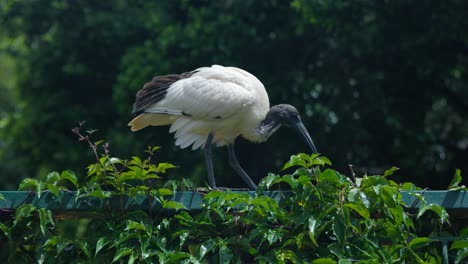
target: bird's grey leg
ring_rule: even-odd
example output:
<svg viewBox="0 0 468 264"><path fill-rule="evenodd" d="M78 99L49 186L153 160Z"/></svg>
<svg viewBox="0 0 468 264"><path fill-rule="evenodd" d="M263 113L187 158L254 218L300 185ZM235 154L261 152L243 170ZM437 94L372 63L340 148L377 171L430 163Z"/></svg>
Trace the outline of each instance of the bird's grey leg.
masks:
<svg viewBox="0 0 468 264"><path fill-rule="evenodd" d="M208 179L210 187L214 189L216 188L216 186L214 174L212 159L212 145L214 138L214 133L210 132L205 143L204 150L206 164L208 175Z"/></svg>
<svg viewBox="0 0 468 264"><path fill-rule="evenodd" d="M232 144L227 146L229 159L229 163L233 169L237 172L248 185L250 189L254 190L258 187L257 186L242 168L237 160L234 148L234 143Z"/></svg>

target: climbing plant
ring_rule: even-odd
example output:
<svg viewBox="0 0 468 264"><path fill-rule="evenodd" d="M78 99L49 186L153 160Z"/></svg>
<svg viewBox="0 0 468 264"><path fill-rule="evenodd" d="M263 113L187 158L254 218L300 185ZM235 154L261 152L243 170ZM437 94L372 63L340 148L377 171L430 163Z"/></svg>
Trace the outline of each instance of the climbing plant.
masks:
<svg viewBox="0 0 468 264"><path fill-rule="evenodd" d="M382 175L347 176L331 168L331 160L319 155L300 154L291 156L280 174L269 174L261 181L256 192L243 192L197 189L204 194L201 210L189 210L182 204L170 198L175 192L193 187L187 180L183 182L167 181L165 172L176 167L168 163L155 163L157 147L148 148L146 158L133 157L126 160L113 157L106 142L92 140L93 131L85 131L76 127L75 134L92 149L96 161L87 167L87 176L80 180L72 171L52 172L43 180L25 179L20 186L20 190L30 190L33 195L41 196L48 191L59 199L63 192L73 192L78 199L94 198L102 200L132 198L143 196L161 205L159 209L133 210L105 206L94 214L63 216L53 211L24 203L12 212L2 211L0 224L1 254L13 262L64 263L223 263L352 263L441 263L441 253L439 242L433 238L444 232L458 236L449 251L451 260L459 263L468 256L468 229L460 230L453 226L445 209L439 205L426 203L413 183L398 184L390 179L397 168L391 168ZM401 190L414 191L415 198L420 200L419 209L413 212L403 203ZM461 176L458 170L450 188L460 189ZM268 191L283 190L281 199L273 199ZM427 224L431 226L430 232L424 231Z"/></svg>

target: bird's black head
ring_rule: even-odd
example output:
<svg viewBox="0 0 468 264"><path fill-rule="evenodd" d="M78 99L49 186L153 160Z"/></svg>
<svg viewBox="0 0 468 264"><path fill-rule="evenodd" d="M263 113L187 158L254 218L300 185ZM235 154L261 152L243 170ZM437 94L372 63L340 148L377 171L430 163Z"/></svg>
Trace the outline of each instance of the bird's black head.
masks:
<svg viewBox="0 0 468 264"><path fill-rule="evenodd" d="M294 106L287 104L280 104L278 105L272 106L266 116L265 121L270 120L270 122L274 122L279 124L280 125L291 126L291 122L295 120L300 120L300 115L298 111Z"/></svg>
<svg viewBox="0 0 468 264"><path fill-rule="evenodd" d="M302 122L298 110L294 106L286 104L280 104L271 107L264 120L261 125L262 131L267 137L274 133L280 126L286 126L291 127L301 134L306 141L310 147L313 153L317 153L317 150L306 128Z"/></svg>

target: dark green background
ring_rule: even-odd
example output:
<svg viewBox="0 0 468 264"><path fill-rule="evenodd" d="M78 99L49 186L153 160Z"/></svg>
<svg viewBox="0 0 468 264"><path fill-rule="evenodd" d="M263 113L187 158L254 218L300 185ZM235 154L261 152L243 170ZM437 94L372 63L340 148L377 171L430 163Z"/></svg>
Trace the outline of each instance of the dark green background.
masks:
<svg viewBox="0 0 468 264"><path fill-rule="evenodd" d="M137 133L131 133L127 126L135 93L153 76L189 71L201 66L216 64L235 66L248 70L263 82L269 93L271 104L290 103L298 108L320 152L331 159L338 170L350 175L348 164L353 164L355 173L380 173L393 165L401 168L394 179L398 181L415 181L419 186L442 189L446 188L456 167L468 172L468 1L347 0L325 1L312 0L278 1L114 1L38 0L10 1L0 0L0 189L14 189L21 179L27 177L43 177L51 170L73 169L79 175L85 175L85 166L94 161L85 144L79 144L70 129L80 121L87 120L86 127L99 129L96 139L104 139L110 143L112 155L124 158L142 154L148 144L162 146L156 158L181 166L168 174L170 178L189 177L204 185L206 180L202 151L177 150L167 127L149 128ZM255 145L241 139L236 143L239 160L249 174L257 181L269 172L278 172L291 154L308 151L302 140L290 129L280 129L267 143ZM220 186L243 186L241 180L227 164L226 150L215 149L215 171Z"/></svg>

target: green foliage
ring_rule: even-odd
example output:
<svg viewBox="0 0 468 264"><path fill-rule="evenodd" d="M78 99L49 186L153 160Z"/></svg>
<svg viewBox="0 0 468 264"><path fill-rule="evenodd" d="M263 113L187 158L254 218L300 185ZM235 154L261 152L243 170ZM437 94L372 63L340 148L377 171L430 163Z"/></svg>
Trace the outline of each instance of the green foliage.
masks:
<svg viewBox="0 0 468 264"><path fill-rule="evenodd" d="M88 176L84 179L79 179L70 171L50 173L44 181L27 179L20 185L20 189L30 189L39 195L47 190L55 194L68 190L63 186L69 186L76 191L78 197L94 197L105 200L111 197L132 197L144 195L159 202L165 210L142 210L104 209L104 213L74 225L75 233L66 232L69 222L77 222L72 218L64 218L51 211L26 204L18 207L12 216L0 224L0 229L9 246L8 251L10 261L23 261L45 263L207 263L352 263L358 260L363 263L438 263L442 251L434 250L435 240L430 236L421 236L420 222L436 221L433 232L450 231L449 216L442 207L426 203L423 197L415 193L422 203L417 215L409 213L400 193L409 184L397 184L388 178L397 168L386 170L385 175L364 176L351 179L328 167L332 164L327 158L316 154L308 155L303 153L292 156L283 169L295 169L292 174L279 175L270 174L260 183L256 192L240 192L212 190L204 195L201 210L189 211L182 204L170 199L175 190L158 186L165 171L174 166L166 163L153 164L155 148L148 148L148 157L144 159L136 157L126 160L110 157L108 149L104 148L104 154L98 154L98 147L101 143L93 143L84 136L86 142L95 147L97 162L88 166ZM451 259L459 263L468 257L466 250L468 232L464 229L450 248ZM267 191L284 190L279 200L269 196Z"/></svg>
<svg viewBox="0 0 468 264"><path fill-rule="evenodd" d="M446 187L453 167L467 171L468 95L467 47L468 43L466 20L467 1L403 1L346 0L324 1L317 0L263 1L149 1L135 0L97 1L19 0L0 5L0 161L1 183L11 189L23 178L41 175L48 171L71 169L80 175L85 164L82 153L86 150L73 148L69 128L78 120L87 120L91 126L99 126L121 156L130 156L149 144L162 145L166 159L184 165L171 176L178 178L189 176L197 183L204 181L201 154L176 150L166 128L149 128L133 135L126 126L136 91L155 75L178 73L217 63L241 67L255 74L266 85L272 105L285 102L297 106L320 151L333 160L338 170L345 171L350 162L357 173L381 174L392 165L400 166L399 181L411 181L432 189ZM278 171L282 162L292 153L304 151L302 143L283 130L261 146L239 143L237 149L248 173L256 180L271 171ZM226 177L224 185L241 186L236 177ZM214 160L220 172L229 173L228 164ZM278 142L288 142L279 149Z"/></svg>

